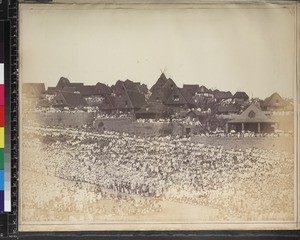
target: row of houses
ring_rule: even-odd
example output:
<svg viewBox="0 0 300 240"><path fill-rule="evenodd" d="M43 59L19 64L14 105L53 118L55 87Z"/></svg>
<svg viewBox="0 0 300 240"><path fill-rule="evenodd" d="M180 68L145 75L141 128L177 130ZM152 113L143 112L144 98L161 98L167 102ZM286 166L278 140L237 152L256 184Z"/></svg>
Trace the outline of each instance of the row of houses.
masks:
<svg viewBox="0 0 300 240"><path fill-rule="evenodd" d="M72 109L75 108L79 108L89 106L95 106L105 111L110 111L119 109L138 110L145 102L145 96L148 91L146 84L135 83L129 80L123 81L117 81L116 84L110 87L102 83L98 83L95 85L85 85L82 83L71 83L66 77L61 77L55 87L49 87L46 91L44 83L24 83L23 86L22 93L25 95L26 99L33 99L33 105L40 107L50 107L62 108L67 107Z"/></svg>
<svg viewBox="0 0 300 240"><path fill-rule="evenodd" d="M167 78L163 72L154 85L148 90L147 86L138 82L134 82L128 79L124 81L118 80L113 86L108 86L102 83L98 83L95 85L85 85L82 83L71 83L66 77L61 77L55 87L49 87L46 90L44 83L24 83L22 86L22 92L26 97L26 99L32 99L33 106L44 107L67 108L71 109L92 106L101 112L108 114L123 113L130 113L134 114L136 118L150 119L171 118L189 118L200 121L211 120L212 116L229 115L228 121L226 127L227 130L235 126L239 130L243 130L249 126L236 125L232 120L231 114L238 122L238 116L243 116L244 112L251 106L255 106L255 110L259 109L268 118L275 112L293 112L293 104L282 98L277 92L264 100L256 99L255 101L248 96L245 92L239 91L233 94L229 91L224 91L208 89L207 87L194 84L185 84L180 89L171 78ZM262 122L256 130L266 129Z"/></svg>
<svg viewBox="0 0 300 240"><path fill-rule="evenodd" d="M205 86L193 85L184 85L180 89L171 78L167 78L163 72L155 84L151 87L150 92L146 85L130 81L128 79L124 81L118 80L115 85L110 87L104 84L99 82L95 85L85 85L82 83L71 83L66 77L61 77L55 87L48 87L47 91L43 83L27 83L23 84L23 93L28 96L26 97L42 99L44 95L54 95L55 97L51 104L55 107L63 107L61 106L73 107L80 103L77 107L87 105L88 103L84 101L88 98L99 97L99 101L98 105L101 111L113 111L117 110L122 111L138 111L146 102L151 103L161 103L166 106L175 107L193 108L197 107L197 103L204 99L212 99L218 102L228 99L231 99L235 102L243 103L249 99L248 95L244 92L238 92L233 95L228 90L227 92L216 90L207 89ZM69 102L71 98L76 100Z"/></svg>

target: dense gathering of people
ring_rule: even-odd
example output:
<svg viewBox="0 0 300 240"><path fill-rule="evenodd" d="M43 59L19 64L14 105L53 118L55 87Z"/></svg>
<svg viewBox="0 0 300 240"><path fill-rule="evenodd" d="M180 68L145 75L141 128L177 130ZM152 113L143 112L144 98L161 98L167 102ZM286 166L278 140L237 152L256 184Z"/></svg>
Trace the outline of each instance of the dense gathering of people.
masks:
<svg viewBox="0 0 300 240"><path fill-rule="evenodd" d="M23 142L25 154L32 148L41 152L45 153L34 160L26 163L25 167L29 169L35 169L44 175L53 176L73 182L82 188L83 184L90 184L96 188L91 192L98 192L97 197L117 199L122 207L122 201L133 201L133 206L136 199L144 199L142 203L148 206L140 208L149 211L160 211L159 203L150 207L152 203L166 200L198 205L211 206L219 210L220 219L229 219L233 216L242 218L246 216L251 220L275 219L279 216L288 219L294 211L288 200L293 197L293 154L286 152L281 152L255 148L239 149L225 149L221 146L208 145L191 141L191 137L154 136L146 137L126 133L110 132L97 133L72 129L58 129L44 128L35 126L27 129L29 141ZM122 214L141 213L135 209L129 212L120 207L118 211ZM256 208L252 216L250 210ZM269 215L271 210L274 215Z"/></svg>
<svg viewBox="0 0 300 240"><path fill-rule="evenodd" d="M182 118L180 119L172 119L172 121L173 122L181 123L187 125L197 126L200 125L201 127L201 122L198 120L191 119L187 118ZM161 118L159 119L137 119L136 121L139 123L170 123L171 121L169 118Z"/></svg>

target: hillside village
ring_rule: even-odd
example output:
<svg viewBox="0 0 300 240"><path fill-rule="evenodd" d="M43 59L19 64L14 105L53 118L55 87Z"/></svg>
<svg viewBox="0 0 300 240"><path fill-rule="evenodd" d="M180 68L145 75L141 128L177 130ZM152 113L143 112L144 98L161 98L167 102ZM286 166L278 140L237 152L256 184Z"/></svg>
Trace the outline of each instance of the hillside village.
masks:
<svg viewBox="0 0 300 240"><path fill-rule="evenodd" d="M71 113L84 112L93 113L93 121L89 121L87 125L91 124L98 129L102 127L105 129L105 120L116 121L117 125L128 124L128 118L131 122L152 123L158 122L177 123L182 127L185 134L195 133L238 132L268 133L273 132L293 132L293 100L285 99L277 93L274 93L266 99L250 98L246 92L240 91L235 93L216 89L209 89L205 86L196 84L185 84L181 87L177 86L174 80L162 73L156 82L150 89L144 84L127 80L123 81L119 80L113 85L109 86L99 82L95 85L85 85L81 83L74 83L62 76L55 87L45 88L45 83L23 83L22 92L27 110L39 112L67 112ZM120 119L127 119L124 123Z"/></svg>
<svg viewBox="0 0 300 240"><path fill-rule="evenodd" d="M198 221L291 221L294 217L294 166L293 103L276 93L265 99L250 99L247 93L243 92L232 93L227 91L209 89L205 86L193 85L184 85L179 88L173 80L162 74L150 89L145 85L128 80L118 81L112 87L101 83L88 86L81 83L72 83L67 78L61 77L56 86L45 89L44 83L27 83L22 86L21 116L22 144L22 168L29 177L23 192L24 204L24 215L30 221L39 221L46 216L51 216L50 221L66 221L72 218L82 221L95 221L102 222L114 220L139 221L158 221L180 215L179 221L191 221L191 216L196 216Z"/></svg>

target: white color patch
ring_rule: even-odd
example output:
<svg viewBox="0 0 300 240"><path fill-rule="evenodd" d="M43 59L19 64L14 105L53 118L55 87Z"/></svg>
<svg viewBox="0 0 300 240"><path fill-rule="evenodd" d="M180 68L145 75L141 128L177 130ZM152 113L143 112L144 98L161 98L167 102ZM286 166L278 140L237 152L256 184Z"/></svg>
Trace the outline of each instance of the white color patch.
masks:
<svg viewBox="0 0 300 240"><path fill-rule="evenodd" d="M4 84L4 65L2 62L0 65L0 84Z"/></svg>

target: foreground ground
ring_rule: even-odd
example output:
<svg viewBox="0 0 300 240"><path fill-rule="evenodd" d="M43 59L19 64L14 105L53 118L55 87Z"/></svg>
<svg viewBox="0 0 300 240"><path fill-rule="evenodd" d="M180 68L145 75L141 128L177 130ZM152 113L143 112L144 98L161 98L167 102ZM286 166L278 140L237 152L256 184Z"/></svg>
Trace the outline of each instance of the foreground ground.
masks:
<svg viewBox="0 0 300 240"><path fill-rule="evenodd" d="M120 221L159 222L241 221L293 221L294 199L294 179L293 138L246 138L206 137L182 138L160 137L140 137L110 132L99 134L67 129L25 128L22 152L22 204L21 217L24 222L74 221L93 222L116 222Z"/></svg>

